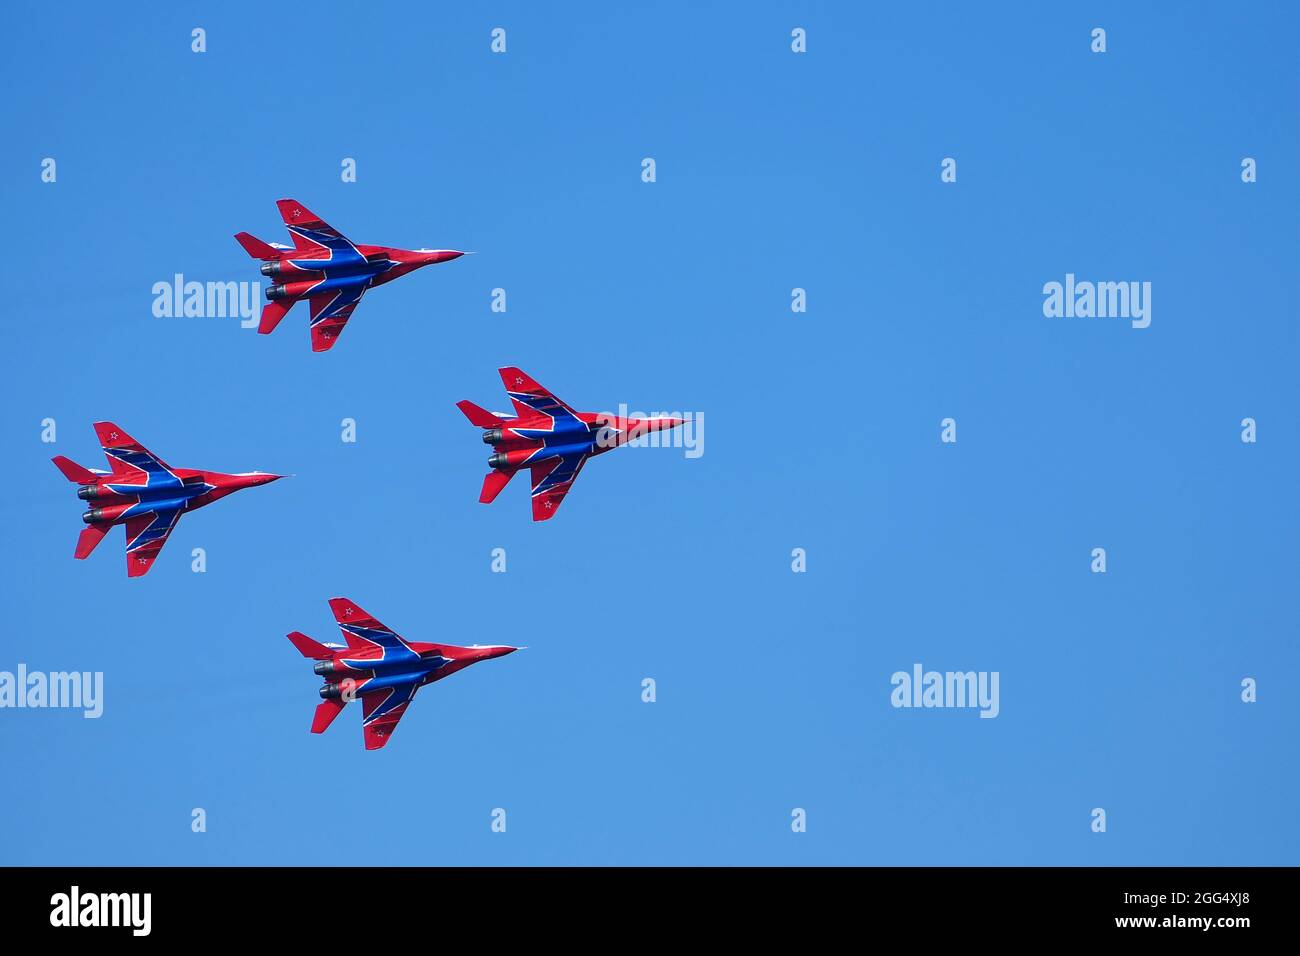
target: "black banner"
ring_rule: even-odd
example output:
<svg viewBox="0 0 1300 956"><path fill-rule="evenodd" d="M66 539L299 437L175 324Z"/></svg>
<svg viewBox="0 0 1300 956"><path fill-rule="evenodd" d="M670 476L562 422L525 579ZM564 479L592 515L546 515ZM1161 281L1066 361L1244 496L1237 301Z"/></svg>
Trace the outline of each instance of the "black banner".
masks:
<svg viewBox="0 0 1300 956"><path fill-rule="evenodd" d="M41 868L0 870L0 916L10 941L38 935L52 940L75 933L83 944L111 938L203 942L229 939L345 941L355 933L367 939L420 932L430 921L490 925L494 939L515 933L535 941L538 927L567 927L566 934L694 932L701 923L725 928L739 939L764 939L816 925L819 931L919 933L917 940L1124 937L1180 943L1197 937L1227 946L1258 931L1283 932L1295 870L1275 868L1085 868L547 869L348 868L334 870L297 868Z"/></svg>

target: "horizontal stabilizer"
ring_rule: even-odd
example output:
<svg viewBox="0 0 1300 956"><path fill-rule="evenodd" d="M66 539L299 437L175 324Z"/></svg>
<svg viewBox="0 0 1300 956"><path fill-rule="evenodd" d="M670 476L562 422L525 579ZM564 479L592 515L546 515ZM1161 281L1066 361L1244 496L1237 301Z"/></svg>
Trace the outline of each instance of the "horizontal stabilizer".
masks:
<svg viewBox="0 0 1300 956"><path fill-rule="evenodd" d="M259 334L267 334L271 333L292 307L294 300L281 300L268 301L262 312L258 328Z"/></svg>
<svg viewBox="0 0 1300 956"><path fill-rule="evenodd" d="M315 734L323 733L344 708L345 702L341 699L323 700L315 710L311 731Z"/></svg>
<svg viewBox="0 0 1300 956"><path fill-rule="evenodd" d="M234 237L252 258L264 260L278 260L281 256L281 252L269 244L258 239L246 232L240 232Z"/></svg>
<svg viewBox="0 0 1300 956"><path fill-rule="evenodd" d="M480 497L480 503L491 503L506 486L516 472L515 470L500 470L494 469L485 476Z"/></svg>
<svg viewBox="0 0 1300 956"><path fill-rule="evenodd" d="M472 424L479 427L488 428L501 427L505 420L467 400L458 401L457 406Z"/></svg>
<svg viewBox="0 0 1300 956"><path fill-rule="evenodd" d="M332 658L332 652L323 645L300 632L295 631L287 635L289 639L304 657L316 660L324 660Z"/></svg>
<svg viewBox="0 0 1300 956"><path fill-rule="evenodd" d="M111 528L111 523L97 523L85 527L80 533L74 555L76 559L84 559L89 556Z"/></svg>
<svg viewBox="0 0 1300 956"><path fill-rule="evenodd" d="M69 481L80 484L88 484L95 483L98 477L95 473L84 467L77 464L66 457L61 455L53 457L52 461Z"/></svg>

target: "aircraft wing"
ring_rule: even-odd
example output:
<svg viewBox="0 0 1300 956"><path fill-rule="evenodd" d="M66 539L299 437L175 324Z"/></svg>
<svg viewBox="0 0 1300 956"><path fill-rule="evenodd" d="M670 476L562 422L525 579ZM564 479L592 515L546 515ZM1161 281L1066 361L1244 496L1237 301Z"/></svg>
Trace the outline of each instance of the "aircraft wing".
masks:
<svg viewBox="0 0 1300 956"><path fill-rule="evenodd" d="M548 416L554 419L570 419L575 422L579 420L575 411L551 392L546 389L517 367L501 367L499 372L506 390L514 406L517 415L521 418L533 417L539 414Z"/></svg>
<svg viewBox="0 0 1300 956"><path fill-rule="evenodd" d="M405 640L348 599L336 597L329 600L332 612L349 648L360 650L389 649L415 652Z"/></svg>
<svg viewBox="0 0 1300 956"><path fill-rule="evenodd" d="M310 296L311 319L310 324L313 352L320 352L328 350L333 346L368 286L358 285Z"/></svg>
<svg viewBox="0 0 1300 956"><path fill-rule="evenodd" d="M127 542L127 565L128 577L142 576L148 572L180 517L182 509L169 509L148 512L128 519L125 525Z"/></svg>
<svg viewBox="0 0 1300 956"><path fill-rule="evenodd" d="M584 453L564 456L531 466L533 520L538 521L548 520L555 515L589 455Z"/></svg>
<svg viewBox="0 0 1300 956"><path fill-rule="evenodd" d="M110 465L113 477L121 477L124 483L156 487L181 486L181 481L161 459L140 444L116 424L106 421L94 423L94 429Z"/></svg>
<svg viewBox="0 0 1300 956"><path fill-rule="evenodd" d="M419 686L415 681L393 687L361 694L363 705L363 730L366 750L383 748L412 700Z"/></svg>
<svg viewBox="0 0 1300 956"><path fill-rule="evenodd" d="M276 202L283 221L293 239L295 248L298 252L309 253L313 258L331 250L350 250L360 257L360 253L352 242L297 201L290 199L282 199Z"/></svg>

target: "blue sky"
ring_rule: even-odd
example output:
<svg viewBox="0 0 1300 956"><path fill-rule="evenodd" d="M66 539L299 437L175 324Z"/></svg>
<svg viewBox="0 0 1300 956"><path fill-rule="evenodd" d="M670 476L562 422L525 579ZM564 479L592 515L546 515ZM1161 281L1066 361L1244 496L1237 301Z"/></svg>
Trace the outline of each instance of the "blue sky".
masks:
<svg viewBox="0 0 1300 956"><path fill-rule="evenodd" d="M1296 14L1284 4L1163 9L1156 5L752 5L382 6L369 18L318 12L287 25L264 5L174 6L130 19L97 4L5 6L1 71L9 89L0 164L8 302L0 422L8 449L0 557L6 612L0 669L103 671L106 711L0 710L0 864L1293 864L1300 860L1294 794L1297 532L1294 260L1297 250ZM257 279L233 233L285 242L273 201L293 196L359 242L476 250L369 294L332 353L311 354L302 306L266 338L226 318L154 318L154 282ZM704 412L706 450L626 449L589 465L555 521L532 524L521 486L477 504L487 451L454 402L504 406L496 367L517 364L578 408ZM147 578L127 581L119 530L86 562L72 561L81 504L47 459L58 453L100 468L91 421L115 420L174 466L296 474L185 518ZM318 684L284 634L336 637L326 599L346 595L411 640L530 645L422 691L386 750L366 753L354 711L319 738L307 733ZM920 662L928 669L1000 672L1000 712L892 709L890 675ZM1042 286L1065 278L1152 282L1152 323L1044 317ZM808 29L808 53L790 52L791 28ZM1241 158L1258 160L1258 183L1241 183ZM939 442L942 418L957 419L957 444ZM940 183L942 158L958 160L958 182ZM1107 809L1107 833L1090 832L1091 808ZM1242 678L1258 680L1258 703L1240 701ZM207 29L207 53L191 53L191 28ZM1108 550L1107 573L1089 572L1094 547ZM790 312L792 288L807 289L808 312ZM507 29L507 54L488 51L496 26ZM791 573L791 549L807 549L807 573ZM1095 26L1107 29L1107 53L1088 50ZM358 442L340 442L342 418L357 420ZM57 183L40 182L42 158L57 160ZM495 287L507 289L508 313L488 309ZM1258 421L1258 442L1240 441L1242 418ZM208 571L190 572L193 547L206 548ZM357 160L357 183L339 181L344 157ZM657 183L641 182L642 158L657 160ZM190 832L194 807L207 811L207 833ZM507 810L507 833L490 832L495 807ZM791 832L794 807L807 810L807 833ZM499 546L510 570L490 573Z"/></svg>

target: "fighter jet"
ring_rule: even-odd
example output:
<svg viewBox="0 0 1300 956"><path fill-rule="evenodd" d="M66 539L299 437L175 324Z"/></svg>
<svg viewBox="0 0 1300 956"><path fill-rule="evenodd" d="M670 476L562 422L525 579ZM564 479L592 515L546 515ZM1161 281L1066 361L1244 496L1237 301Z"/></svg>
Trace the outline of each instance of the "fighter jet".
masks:
<svg viewBox="0 0 1300 956"><path fill-rule="evenodd" d="M112 422L96 422L93 426L110 464L111 471L84 468L62 455L51 459L66 478L79 485L76 495L90 506L81 519L88 525L80 534L75 553L77 560L87 558L113 525L124 524L126 532L128 578L146 575L182 514L197 509L241 489L270 483L282 476L257 472L233 474L170 467Z"/></svg>
<svg viewBox="0 0 1300 956"><path fill-rule="evenodd" d="M280 214L293 239L294 247L260 241L245 231L234 236L252 258L264 260L260 271L275 282L264 292L268 301L261 315L258 333L269 334L296 302L305 299L310 300L312 351L321 352L331 348L366 291L424 266L456 259L464 254L460 251L421 249L412 251L383 246L355 244L293 199L278 200Z"/></svg>
<svg viewBox="0 0 1300 956"><path fill-rule="evenodd" d="M491 413L466 400L457 405L471 423L484 429L482 440L494 448L479 500L483 503L491 503L519 469L530 469L533 521L547 520L554 516L587 459L657 431L670 429L682 424L684 419L668 417L629 418L577 412L516 367L503 367L498 370L516 412L513 419L506 413Z"/></svg>
<svg viewBox="0 0 1300 956"><path fill-rule="evenodd" d="M326 681L318 692L323 701L316 708L311 733L323 733L350 700L362 700L365 750L379 749L386 744L419 687L438 681L477 662L503 656L519 648L501 645L460 647L452 645L406 641L346 598L335 597L328 601L347 644L320 643L297 631L286 635L303 656L314 661L313 672Z"/></svg>

